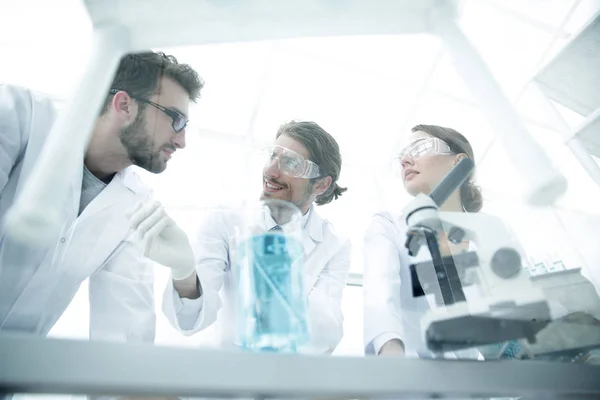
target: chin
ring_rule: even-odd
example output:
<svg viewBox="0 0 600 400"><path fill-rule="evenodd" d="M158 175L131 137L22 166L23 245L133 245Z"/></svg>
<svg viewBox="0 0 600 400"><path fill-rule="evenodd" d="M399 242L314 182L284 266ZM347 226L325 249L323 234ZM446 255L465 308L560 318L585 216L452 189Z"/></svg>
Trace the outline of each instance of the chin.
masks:
<svg viewBox="0 0 600 400"><path fill-rule="evenodd" d="M413 181L408 181L410 182L405 182L404 186L407 193L412 196L414 197L421 193L428 194L429 194L430 191L427 185L423 185Z"/></svg>
<svg viewBox="0 0 600 400"><path fill-rule="evenodd" d="M151 166L153 167L149 169L145 169L148 170L150 172L154 174L159 174L165 171L166 169L166 164L160 164L162 165L157 165Z"/></svg>
<svg viewBox="0 0 600 400"><path fill-rule="evenodd" d="M261 200L281 200L281 198L275 195L263 191L261 194L260 199Z"/></svg>
<svg viewBox="0 0 600 400"><path fill-rule="evenodd" d="M413 186L415 185L411 185L411 182L405 182L404 185L405 191L410 195L414 197L415 196L420 192Z"/></svg>

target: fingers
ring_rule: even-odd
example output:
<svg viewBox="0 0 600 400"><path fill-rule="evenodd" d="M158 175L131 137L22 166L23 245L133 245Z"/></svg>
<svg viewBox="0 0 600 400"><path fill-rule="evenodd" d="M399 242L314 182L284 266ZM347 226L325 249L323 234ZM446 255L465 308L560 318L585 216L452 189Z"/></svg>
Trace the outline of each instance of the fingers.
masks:
<svg viewBox="0 0 600 400"><path fill-rule="evenodd" d="M149 240L158 235L168 226L170 222L170 218L163 212L163 216L151 227L150 227L142 237L143 240Z"/></svg>
<svg viewBox="0 0 600 400"><path fill-rule="evenodd" d="M165 217L168 218L165 212L162 208L155 208L153 212L150 214L143 220L139 224L136 230L142 238L146 238L149 231Z"/></svg>
<svg viewBox="0 0 600 400"><path fill-rule="evenodd" d="M150 217L154 213L158 210L162 210L160 203L156 201L152 201L145 203L139 203L134 208L130 217L130 224L133 230L139 230L139 225Z"/></svg>

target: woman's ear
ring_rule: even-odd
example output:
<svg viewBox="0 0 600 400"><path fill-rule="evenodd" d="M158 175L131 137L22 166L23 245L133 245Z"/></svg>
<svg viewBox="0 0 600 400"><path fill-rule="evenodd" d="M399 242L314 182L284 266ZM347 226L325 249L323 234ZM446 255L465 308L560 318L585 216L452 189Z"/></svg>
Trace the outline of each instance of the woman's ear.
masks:
<svg viewBox="0 0 600 400"><path fill-rule="evenodd" d="M467 154L461 153L457 155L453 164L454 165L455 165L460 161L465 158L468 158Z"/></svg>

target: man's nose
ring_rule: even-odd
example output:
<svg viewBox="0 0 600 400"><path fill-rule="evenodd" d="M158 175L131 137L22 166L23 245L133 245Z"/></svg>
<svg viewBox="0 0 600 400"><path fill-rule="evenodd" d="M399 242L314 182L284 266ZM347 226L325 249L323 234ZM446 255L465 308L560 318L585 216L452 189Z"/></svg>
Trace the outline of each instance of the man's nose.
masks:
<svg viewBox="0 0 600 400"><path fill-rule="evenodd" d="M264 174L269 177L275 178L279 176L281 172L279 168L278 159L276 158L272 158L267 164L264 169Z"/></svg>
<svg viewBox="0 0 600 400"><path fill-rule="evenodd" d="M184 128L183 130L178 133L176 133L174 138L172 141L173 144L176 148L181 149L185 148L186 144L186 140L185 135L186 133Z"/></svg>

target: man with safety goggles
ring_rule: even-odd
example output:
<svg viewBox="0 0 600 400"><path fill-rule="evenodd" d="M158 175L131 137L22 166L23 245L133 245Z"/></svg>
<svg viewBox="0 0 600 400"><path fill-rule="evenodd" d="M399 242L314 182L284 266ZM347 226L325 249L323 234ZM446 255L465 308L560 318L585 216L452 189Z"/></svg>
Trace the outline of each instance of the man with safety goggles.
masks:
<svg viewBox="0 0 600 400"><path fill-rule="evenodd" d="M311 204L324 205L339 197L346 189L339 186L337 182L341 169L341 157L338 145L334 138L314 122L291 122L281 126L277 133L274 145L267 149L266 162L263 170L261 199L277 199L295 204L302 211L305 285L308 296L309 313L311 324L311 342L298 351L314 353L331 353L343 336L343 318L341 308L342 295L350 267L350 242L336 233L331 224L318 215ZM234 308L236 296L231 267L231 252L235 228L240 222L240 216L234 211L219 211L210 214L199 229L194 248L195 260L171 264L179 264L179 268L172 268L172 277L169 281L164 297L163 310L174 327L187 335L202 331L219 319L222 333L221 344L225 346L233 346L235 333ZM159 204L147 209L133 225L142 237L149 236L149 248L175 248L175 243L182 248L172 254L191 254L191 248L183 233L161 209ZM270 229L278 229L276 224Z"/></svg>
<svg viewBox="0 0 600 400"><path fill-rule="evenodd" d="M289 137L284 136L277 139L283 145L276 145L270 146L263 150L266 161L263 172L263 190L261 199L276 199L288 201L296 205L305 214L315 198L325 192L331 184L332 180L331 176L326 176L320 179L320 170L318 165L292 149L304 152L301 144Z"/></svg>

